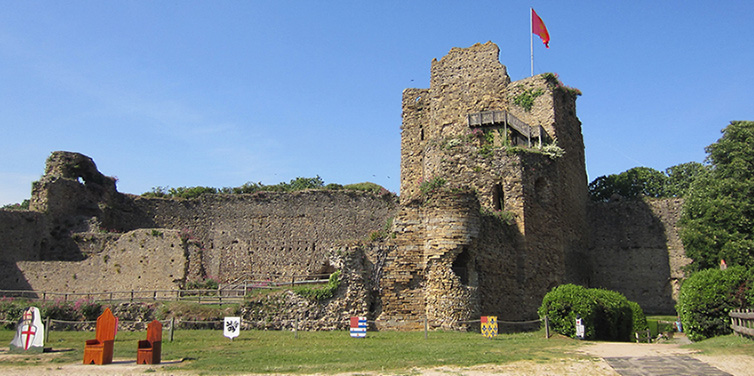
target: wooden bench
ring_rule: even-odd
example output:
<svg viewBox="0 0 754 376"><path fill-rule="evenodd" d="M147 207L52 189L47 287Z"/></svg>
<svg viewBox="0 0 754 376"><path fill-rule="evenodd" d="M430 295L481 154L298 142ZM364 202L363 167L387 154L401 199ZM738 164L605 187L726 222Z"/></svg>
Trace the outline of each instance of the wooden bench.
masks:
<svg viewBox="0 0 754 376"><path fill-rule="evenodd" d="M109 308L106 308L104 312L98 317L96 327L96 339L86 341L85 346L83 364L95 364L100 365L112 363L114 338L116 333L117 321Z"/></svg>
<svg viewBox="0 0 754 376"><path fill-rule="evenodd" d="M137 364L159 364L161 361L161 350L162 328L162 323L156 320L154 320L147 325L147 340L138 340L137 359Z"/></svg>

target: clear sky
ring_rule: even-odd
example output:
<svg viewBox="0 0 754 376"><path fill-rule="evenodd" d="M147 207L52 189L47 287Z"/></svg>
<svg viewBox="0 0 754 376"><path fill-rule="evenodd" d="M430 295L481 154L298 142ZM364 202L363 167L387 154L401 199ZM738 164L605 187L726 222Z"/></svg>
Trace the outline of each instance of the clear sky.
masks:
<svg viewBox="0 0 754 376"><path fill-rule="evenodd" d="M704 160L704 147L716 141L730 120L754 120L754 1L280 1L14 1L0 1L0 206L29 198L31 182L43 175L45 158L54 150L76 151L92 157L103 175L117 176L119 192L140 194L158 186L236 187L246 182L276 183L320 175L325 182L345 184L370 181L399 192L401 93L406 87L429 88L431 59L443 57L452 47L466 47L491 40L501 47L500 59L514 81L530 74L529 7L534 7L551 34L550 50L534 38L535 73L556 72L565 84L583 91L576 104L584 135L589 180L641 165L661 170L680 163Z"/></svg>

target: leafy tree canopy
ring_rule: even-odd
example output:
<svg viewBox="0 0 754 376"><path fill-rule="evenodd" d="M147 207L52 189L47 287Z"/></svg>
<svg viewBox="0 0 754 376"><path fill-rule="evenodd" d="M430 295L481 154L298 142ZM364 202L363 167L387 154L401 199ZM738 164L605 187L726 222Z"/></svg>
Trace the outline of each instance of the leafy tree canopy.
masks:
<svg viewBox="0 0 754 376"><path fill-rule="evenodd" d="M698 270L717 267L723 259L729 265L737 265L754 266L754 121L734 121L723 130L723 136L716 142L705 149L708 154L707 161L710 165L710 169L695 179L686 198L681 219L681 236L687 256L693 260L692 268Z"/></svg>
<svg viewBox="0 0 754 376"><path fill-rule="evenodd" d="M657 198L664 197L684 197L694 179L708 168L697 162L689 162L670 167L663 172L647 167L635 167L619 174L615 174L599 177L590 183L588 188L591 199L595 201L607 201L614 195L618 195L624 198L633 199L644 196Z"/></svg>

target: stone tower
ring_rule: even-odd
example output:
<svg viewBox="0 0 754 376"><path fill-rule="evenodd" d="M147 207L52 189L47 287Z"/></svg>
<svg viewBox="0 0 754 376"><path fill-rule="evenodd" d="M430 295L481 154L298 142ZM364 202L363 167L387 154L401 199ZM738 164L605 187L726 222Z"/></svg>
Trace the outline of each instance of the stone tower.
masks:
<svg viewBox="0 0 754 376"><path fill-rule="evenodd" d="M490 42L465 48L454 48L440 60L432 60L430 89L406 89L403 93L403 111L401 163L401 201L407 207L436 187L446 192L471 192L477 202L477 214L468 211L463 223L476 223L467 234L460 250L445 253L452 259L445 261L473 292L470 296L474 302L467 312L501 315L510 319L532 317L547 290L562 283L581 282L589 275L589 266L584 255L586 248L586 213L587 185L581 124L575 113L575 101L580 92L562 85L555 74L543 74L512 82L504 66L499 61L499 48ZM425 207L421 213L428 228L448 223L442 213ZM444 234L425 232L422 246L426 261L432 259L433 243ZM425 288L436 285L427 268ZM428 312L434 297L428 288L426 300ZM441 202L454 199L446 195ZM448 234L454 226L446 226ZM463 205L460 201L448 206Z"/></svg>

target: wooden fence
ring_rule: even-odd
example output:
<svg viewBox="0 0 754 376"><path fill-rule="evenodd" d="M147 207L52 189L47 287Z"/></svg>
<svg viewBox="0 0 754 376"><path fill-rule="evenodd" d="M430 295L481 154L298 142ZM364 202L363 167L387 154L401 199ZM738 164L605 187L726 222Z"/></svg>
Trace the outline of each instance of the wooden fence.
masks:
<svg viewBox="0 0 754 376"><path fill-rule="evenodd" d="M754 339L754 311L748 309L746 310L734 310L729 312L729 316L731 317L731 326L735 334L741 336L746 336Z"/></svg>
<svg viewBox="0 0 754 376"><path fill-rule="evenodd" d="M105 302L122 302L167 301L192 301L202 303L232 303L241 301L255 289L272 289L292 287L298 285L326 283L328 279L298 279L291 277L290 281L281 282L266 280L256 281L250 280L220 287L216 289L135 290L96 292L67 292L20 290L0 290L0 298L21 298L36 301L75 301L83 299Z"/></svg>

